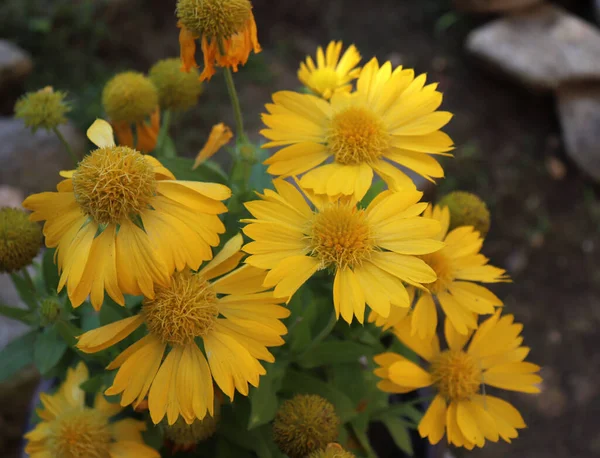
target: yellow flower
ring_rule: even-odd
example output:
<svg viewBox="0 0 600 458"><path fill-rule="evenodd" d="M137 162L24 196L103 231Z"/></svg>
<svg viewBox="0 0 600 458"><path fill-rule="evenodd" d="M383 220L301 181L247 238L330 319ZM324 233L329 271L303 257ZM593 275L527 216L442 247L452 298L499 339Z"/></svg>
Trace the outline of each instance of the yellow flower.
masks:
<svg viewBox="0 0 600 458"><path fill-rule="evenodd" d="M298 74L299 80L312 91L325 99L330 99L333 94L339 92L350 92L352 87L350 83L360 75L360 68L356 68L360 62L361 56L353 44L346 50L341 58L342 41L335 42L333 41L328 44L325 54L320 46L317 50L317 62L316 66L311 56L307 56L306 62L302 62Z"/></svg>
<svg viewBox="0 0 600 458"><path fill-rule="evenodd" d="M229 67L236 71L239 65L244 65L247 61L251 50L258 54L261 50L257 37L257 29L252 10L252 3L248 0L178 0L177 5L178 26L181 30L179 38L182 64L182 69L187 72L198 66L195 60L196 44L195 40L201 38L201 44L204 57L204 68L200 76L200 81L209 80L215 73L215 64L222 67Z"/></svg>
<svg viewBox="0 0 600 458"><path fill-rule="evenodd" d="M79 386L89 378L88 368L81 361L74 369L68 369L66 379L54 395L41 394L40 398L43 406L37 412L42 421L31 431L24 436L27 441L25 452L32 458L160 458L159 453L144 444L141 433L146 427L144 422L129 418L125 418L112 422L110 418L121 414L122 408L117 404L109 403L101 393L97 394L92 408L86 406L85 393Z"/></svg>
<svg viewBox="0 0 600 458"><path fill-rule="evenodd" d="M452 116L449 112L436 112L442 101L442 94L436 90L437 84L424 85L426 76L422 74L415 79L413 70L398 67L393 71L389 61L380 67L374 58L361 71L355 92L334 94L329 102L313 95L284 91L273 94L274 103L265 105L269 114L263 114L263 121L268 128L260 132L270 141L262 147L284 147L265 161L269 173L279 176L295 176L303 174L300 184L318 194L337 195L352 195L360 201L371 185L374 170L394 191L414 186L412 180L396 166L404 166L429 179L444 176L440 163L425 153L444 154L453 148L452 140L439 129L448 123Z"/></svg>
<svg viewBox="0 0 600 458"><path fill-rule="evenodd" d="M102 102L107 115L111 121L120 145L138 149L143 152L150 152L156 147L160 125L159 95L157 89L149 78L138 72L123 72L114 76L104 87L102 97ZM137 143L134 143L132 125L136 126Z"/></svg>
<svg viewBox="0 0 600 458"><path fill-rule="evenodd" d="M438 322L437 311L434 298L436 298L445 314L450 320L459 333L464 334L477 327L477 315L494 313L495 307L503 305L502 301L486 288L475 282L492 283L510 281L504 270L487 264L489 259L479 252L484 242L479 233L470 226L459 227L449 232L449 212L447 207L442 208L436 205L433 209L429 206L423 215L437 220L441 223L442 229L436 238L444 241L445 247L436 252L422 256L423 260L437 273L437 281L424 285L428 289L422 292L414 307L411 317L412 321L412 331L423 338L433 336Z"/></svg>
<svg viewBox="0 0 600 458"><path fill-rule="evenodd" d="M406 345L429 363L427 372L401 355L393 353L384 353L376 356L374 361L382 367L375 370L375 374L383 379L377 386L383 391L393 393L406 393L422 387L433 385L437 393L418 428L421 437L426 437L434 444L440 441L446 431L449 443L471 449L475 446L482 447L487 439L495 443L501 438L508 442L518 436L517 430L525 427L522 417L512 405L501 399L485 393L481 386L486 385L502 389L527 393L538 393L541 379L536 373L541 369L537 365L524 361L530 349L521 345L523 339L519 336L523 325L513 322L513 315L500 316L499 311L483 322L474 334L460 335L447 319L445 322L445 335L449 348L441 351L438 337L423 339L411 334L409 318L395 328L395 334ZM470 343L465 350L465 345L470 339Z"/></svg>
<svg viewBox="0 0 600 458"><path fill-rule="evenodd" d="M245 261L250 265L270 270L265 281L265 286L275 286L275 296L288 298L318 270L328 269L334 274L333 299L336 315L351 323L354 316L362 323L366 304L386 318L390 312L390 305L409 307L409 298L402 281L412 284L430 283L436 278L432 269L415 256L438 250L443 244L430 238L440 230L439 222L419 216L428 204L418 202L423 193L410 189L400 193L383 192L365 209L358 209L355 202L340 199L332 202L325 198L312 196L315 211L308 205L303 194L290 184L279 178L273 182L277 191L265 190L261 200L245 203L246 207L255 219L243 220L249 224L242 231L255 241L246 245L243 249L252 255Z"/></svg>
<svg viewBox="0 0 600 458"><path fill-rule="evenodd" d="M102 306L105 290L115 302L124 305L123 293L154 297L154 284L169 286L171 272L187 267L197 269L202 261L212 258L211 247L219 245L219 235L225 229L218 216L227 210L222 201L232 194L226 185L176 180L172 173L161 165L159 161L127 147L115 147L111 126L106 121L98 120L88 129L88 136L99 148L86 156L75 170L61 173L66 179L59 183L56 192L46 192L29 196L22 205L33 212L30 217L32 221L46 220L43 230L47 247L57 247L56 259L61 275L58 287L59 292L66 284L69 297L74 307L79 306L91 292L91 303L97 310Z"/></svg>
<svg viewBox="0 0 600 458"><path fill-rule="evenodd" d="M193 169L196 169L197 167L215 154L233 138L233 134L230 128L223 123L218 124L213 126L208 139L202 150L198 154L193 165Z"/></svg>
<svg viewBox="0 0 600 458"><path fill-rule="evenodd" d="M276 298L262 286L266 273L251 266L244 266L235 270L243 254L239 252L243 238L239 235L228 242L220 253L196 274L188 270L174 274L170 287L158 287L154 298L145 300L140 314L88 332L80 337L77 347L85 353L94 353L107 348L123 340L144 323L148 331L147 335L126 349L107 368L119 369L112 386L106 391L107 395L121 395L121 405L138 404L148 395L148 406L152 420L157 425L166 415L169 426L174 424L181 414L188 424L209 414L214 417L213 379L222 391L233 400L235 389L244 396L248 396L248 384L258 386L260 376L266 373L259 360L274 362L274 357L266 348L285 343L280 336L287 333L286 326L279 320L288 316L290 311L277 305L281 300ZM196 339L202 340L204 352L199 348ZM163 361L166 348L170 350Z"/></svg>

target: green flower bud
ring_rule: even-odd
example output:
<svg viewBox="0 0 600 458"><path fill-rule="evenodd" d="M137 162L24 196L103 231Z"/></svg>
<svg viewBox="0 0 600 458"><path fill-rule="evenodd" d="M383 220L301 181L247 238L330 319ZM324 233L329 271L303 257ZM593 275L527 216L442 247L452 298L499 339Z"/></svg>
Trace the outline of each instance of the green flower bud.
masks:
<svg viewBox="0 0 600 458"><path fill-rule="evenodd" d="M22 210L6 207L0 208L0 272L12 272L17 271L30 264L38 253L40 249L42 241L42 233L38 224L29 220L28 214Z"/></svg>
<svg viewBox="0 0 600 458"><path fill-rule="evenodd" d="M333 405L322 397L315 395L296 395L295 397L282 403L277 412L273 426L273 438L280 450L291 458L302 458L325 447L337 439L340 420L336 413Z"/></svg>
<svg viewBox="0 0 600 458"><path fill-rule="evenodd" d="M196 104L202 91L202 84L199 80L199 72L194 68L188 73L181 70L181 62L180 58L172 58L159 61L152 67L149 73L149 78L156 87L158 91L160 104L161 108L177 111L183 111L187 110Z"/></svg>
<svg viewBox="0 0 600 458"><path fill-rule="evenodd" d="M486 236L489 230L491 221L490 214L486 204L476 195L468 192L458 191L447 194L437 204L442 207L448 206L450 214L450 230L462 226L472 226L480 233L482 238Z"/></svg>
<svg viewBox="0 0 600 458"><path fill-rule="evenodd" d="M102 102L107 115L114 122L126 122L131 123L142 122L154 112L158 105L158 92L156 88L149 78L138 72L124 72L116 75L105 85L102 96Z"/></svg>
<svg viewBox="0 0 600 458"><path fill-rule="evenodd" d="M60 315L61 309L61 305L57 297L48 297L43 300L41 304L40 312L41 318L41 325L46 326L52 324L57 320Z"/></svg>
<svg viewBox="0 0 600 458"><path fill-rule="evenodd" d="M65 101L66 93L61 91L54 91L52 87L47 87L36 92L31 92L27 93L21 98L17 102L15 106L15 117L24 120L26 126L32 129L33 132L40 128L51 130L67 122L66 114L70 111L70 107Z"/></svg>

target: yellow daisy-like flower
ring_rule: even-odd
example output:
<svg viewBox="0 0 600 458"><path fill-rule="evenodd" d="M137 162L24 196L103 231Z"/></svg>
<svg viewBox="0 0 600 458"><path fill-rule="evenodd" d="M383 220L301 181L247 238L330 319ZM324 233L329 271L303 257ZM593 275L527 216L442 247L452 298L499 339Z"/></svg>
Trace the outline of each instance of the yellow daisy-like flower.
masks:
<svg viewBox="0 0 600 458"><path fill-rule="evenodd" d="M470 449L475 446L482 447L487 439L495 443L501 438L508 442L518 436L517 429L525 428L525 423L517 410L508 402L485 393L481 386L486 385L502 389L527 393L538 393L541 378L537 373L541 367L524 361L529 352L529 348L520 346L523 340L520 335L523 325L513 322L513 315L500 316L499 311L483 322L474 334L460 335L447 319L445 323L445 335L449 348L441 351L438 336L424 340L410 333L410 319L403 320L395 329L396 336L411 349L430 364L427 371L399 354L385 353L376 356L374 361L382 367L375 370L375 374L383 379L377 386L383 391L391 393L405 393L424 387L433 385L437 393L418 428L420 435L434 444L440 441L445 432L449 443Z"/></svg>
<svg viewBox="0 0 600 458"><path fill-rule="evenodd" d="M503 269L488 265L488 259L480 253L484 240L472 226L463 226L448 232L450 217L447 206L442 208L436 205L432 210L430 205L423 215L438 220L443 228L435 238L444 242L445 246L441 250L421 257L436 272L437 280L426 285L415 305L411 316L412 322L412 332L424 338L434 336L438 321L438 314L435 301L436 298L442 309L459 333L467 334L468 330L477 328L477 315L494 313L495 307L504 305L496 295L476 282L490 283L510 281Z"/></svg>
<svg viewBox="0 0 600 458"><path fill-rule="evenodd" d="M229 67L237 72L239 65L245 65L251 52L259 53L261 48L257 38L257 28L252 11L252 3L248 0L177 0L178 27L181 29L179 38L182 64L182 69L187 72L198 66L195 59L196 44L195 40L201 38L201 45L204 58L204 68L200 76L200 81L209 80L216 73L215 65L222 67Z"/></svg>
<svg viewBox="0 0 600 458"><path fill-rule="evenodd" d="M289 310L276 304L283 302L262 286L266 273L251 266L237 267L243 254L239 252L243 238L239 235L228 242L220 253L197 273L186 271L175 274L170 287L158 287L154 298L145 300L140 314L88 332L80 337L77 347L85 353L95 353L122 341L144 323L148 331L147 335L126 349L107 368L119 369L112 386L106 391L107 395L121 395L121 405L138 404L148 395L148 406L152 420L157 425L166 415L169 426L174 424L181 414L188 424L209 414L214 417L213 379L222 391L233 400L235 389L244 396L248 395L248 384L258 386L260 376L267 373L259 361L275 362L267 347L283 345L282 335L287 333L286 326L279 320L289 316ZM197 344L197 339L203 342L204 354ZM164 361L162 356L169 350Z"/></svg>
<svg viewBox="0 0 600 458"><path fill-rule="evenodd" d="M37 412L42 421L30 432L24 436L27 441L25 452L32 458L160 458L159 452L145 445L141 433L146 429L145 422L127 418L111 422L111 418L119 414L123 409L117 404L109 403L100 392L95 397L94 407L87 407L85 401L85 393L79 386L89 378L89 372L84 363L80 362L75 369L68 369L66 379L54 395L41 394L40 398L43 406Z"/></svg>
<svg viewBox="0 0 600 458"><path fill-rule="evenodd" d="M413 70L398 67L394 71L389 61L380 67L377 59L372 59L361 71L355 92L334 94L329 102L313 95L284 91L273 94L273 103L265 105L268 112L261 117L268 128L260 132L270 141L262 147L284 147L265 161L269 173L279 176L301 176L300 185L318 194L354 196L356 200L362 199L372 183L374 170L394 191L414 186L412 180L396 166L401 165L431 180L444 175L440 164L428 154L443 154L453 149L453 141L440 128L447 124L452 116L449 112L436 112L442 101L442 94L436 90L437 84L425 85L426 75L415 77Z"/></svg>
<svg viewBox="0 0 600 458"><path fill-rule="evenodd" d="M211 247L219 245L219 234L226 231L218 216L227 209L221 201L230 197L232 191L220 184L176 180L172 173L151 156L146 156L128 147L115 147L111 126L106 122L98 119L88 131L88 137L99 147L81 161L76 170L60 173L66 179L59 183L56 192L46 192L29 196L23 203L24 207L33 211L30 217L32 221L46 221L43 229L47 247L57 247L56 260L61 274L58 291L66 285L71 304L76 308L91 294L92 305L98 310L104 301L104 289L115 302L124 305L123 293L154 297L154 283L166 287L170 284L170 275L175 269L182 270L187 266L196 270L203 261L213 258Z"/></svg>
<svg viewBox="0 0 600 458"><path fill-rule="evenodd" d="M254 240L243 248L250 254L245 263L270 271L265 280L265 286L275 286L275 296L290 298L317 270L328 269L334 274L333 299L336 315L351 323L354 315L362 324L366 303L384 317L389 316L391 304L402 307L409 307L409 298L402 281L412 284L430 283L436 278L432 269L416 256L438 250L444 244L429 238L439 231L439 222L420 216L427 204L418 202L423 193L410 189L400 193L383 192L365 209L358 208L355 202L341 199L333 202L323 196L306 196L312 199L315 209L311 209L303 194L290 183L278 178L274 183L277 192L265 190L261 200L245 203L246 207L255 219L243 220L249 224L242 231Z"/></svg>
<svg viewBox="0 0 600 458"><path fill-rule="evenodd" d="M301 82L312 91L325 99L330 99L334 93L343 92L350 92L352 88L351 82L359 76L361 69L356 67L361 62L361 57L355 46L351 45L344 53L340 59L341 50L343 45L341 41L337 42L333 41L328 44L325 54L320 46L317 50L316 65L311 56L307 57L306 62L302 62L298 71L298 77Z"/></svg>

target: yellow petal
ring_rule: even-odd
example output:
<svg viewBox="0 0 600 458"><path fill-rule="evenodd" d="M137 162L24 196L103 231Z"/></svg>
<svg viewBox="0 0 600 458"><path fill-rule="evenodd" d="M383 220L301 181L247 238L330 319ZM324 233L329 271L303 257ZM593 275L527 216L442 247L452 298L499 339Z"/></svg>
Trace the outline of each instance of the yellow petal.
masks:
<svg viewBox="0 0 600 458"><path fill-rule="evenodd" d="M224 146L233 138L233 134L230 128L223 123L219 123L212 127L208 140L198 154L193 165L192 169L196 169L201 164L218 152L218 150Z"/></svg>
<svg viewBox="0 0 600 458"><path fill-rule="evenodd" d="M121 341L138 328L144 322L144 318L142 314L133 316L87 332L78 338L77 348L86 353L95 353L111 346Z"/></svg>
<svg viewBox="0 0 600 458"><path fill-rule="evenodd" d="M446 425L446 402L442 396L436 395L419 424L418 429L420 436L423 438L427 437L432 444L436 444L440 441L444 434Z"/></svg>
<svg viewBox="0 0 600 458"><path fill-rule="evenodd" d="M404 386L409 386L415 388L419 388L429 386L434 383L434 382L430 374L412 362L407 360L405 361L400 361L393 364L389 367L389 376L390 380L399 385Z"/></svg>
<svg viewBox="0 0 600 458"><path fill-rule="evenodd" d="M415 305L411 320L412 329L411 334L413 335L417 334L419 338L424 339L430 338L435 334L438 321L437 309L432 296L428 293L422 292L420 297Z"/></svg>
<svg viewBox="0 0 600 458"><path fill-rule="evenodd" d="M215 277L211 275L211 271L215 269L220 265L239 253L243 243L243 236L239 233L226 242L226 243L218 254L207 264L199 271L199 275L209 278Z"/></svg>
<svg viewBox="0 0 600 458"><path fill-rule="evenodd" d="M88 128L87 132L87 136L94 144L100 148L104 148L108 147L115 146L114 136L112 127L107 121L100 119L96 119L92 125Z"/></svg>
<svg viewBox="0 0 600 458"><path fill-rule="evenodd" d="M476 420L472 415L469 409L469 401L459 401L457 408L457 423L466 440L474 443L479 447L483 447L485 440L484 436Z"/></svg>
<svg viewBox="0 0 600 458"><path fill-rule="evenodd" d="M179 411L179 405L177 399L175 387L177 375L177 370L183 351L182 347L176 345L169 353L160 367L152 383L148 396L148 405L152 421L157 425L170 410L174 416L174 411ZM169 417L168 419L169 425L174 423Z"/></svg>
<svg viewBox="0 0 600 458"><path fill-rule="evenodd" d="M360 323L364 323L365 301L364 294L362 288L355 275L349 267L344 269L340 269L336 272L333 289L333 297L336 315L341 315L344 320L350 324L355 315Z"/></svg>
<svg viewBox="0 0 600 458"><path fill-rule="evenodd" d="M111 443L109 451L111 458L160 458L160 454L155 450L144 444L132 441L119 441L117 442Z"/></svg>

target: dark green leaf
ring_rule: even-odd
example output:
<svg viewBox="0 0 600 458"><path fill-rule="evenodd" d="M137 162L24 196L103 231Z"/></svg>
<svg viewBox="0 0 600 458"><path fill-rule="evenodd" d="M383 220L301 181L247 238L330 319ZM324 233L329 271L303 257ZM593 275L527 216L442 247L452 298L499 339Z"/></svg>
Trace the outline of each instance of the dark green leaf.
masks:
<svg viewBox="0 0 600 458"><path fill-rule="evenodd" d="M191 170L195 161L189 158L175 157L177 158L161 158L160 162L175 175L178 180L201 181L223 183L227 183L228 178L220 168L209 162L204 163L194 170Z"/></svg>
<svg viewBox="0 0 600 458"><path fill-rule="evenodd" d="M267 165L263 164L263 161L267 158L268 154L265 150L257 146L255 150L257 162L252 167L249 182L249 189L261 192L262 193L264 189L273 189L272 176L267 173Z"/></svg>
<svg viewBox="0 0 600 458"><path fill-rule="evenodd" d="M216 458L252 458L251 452L240 447L231 442L222 436L217 439L216 450Z"/></svg>
<svg viewBox="0 0 600 458"><path fill-rule="evenodd" d="M161 161L166 158L173 158L177 157L176 147L171 137L166 134L161 144L155 153L156 155Z"/></svg>
<svg viewBox="0 0 600 458"><path fill-rule="evenodd" d="M271 458L273 455L269 446L269 436L271 429L271 425L264 425L249 431L246 427L250 414L250 402L245 398L240 398L233 404L222 409L222 418L219 428L219 434L232 443L237 445L247 450L252 450L257 454L259 458Z"/></svg>
<svg viewBox="0 0 600 458"><path fill-rule="evenodd" d="M42 375L46 374L56 365L67 349L68 345L58 332L54 326L48 327L38 336L35 344L34 355L34 363Z"/></svg>
<svg viewBox="0 0 600 458"><path fill-rule="evenodd" d="M282 391L292 394L316 394L321 396L328 400L335 406L336 411L343 424L357 415L353 402L345 394L323 381L306 373L288 369L282 385Z"/></svg>
<svg viewBox="0 0 600 458"><path fill-rule="evenodd" d="M396 446L408 455L412 457L414 453L410 436L407 424L399 418L392 415L386 415L381 418L381 420L388 430L393 439Z"/></svg>
<svg viewBox="0 0 600 458"><path fill-rule="evenodd" d="M0 315L16 320L20 321L27 324L31 324L34 322L34 318L29 310L22 309L20 308L7 306L0 303Z"/></svg>
<svg viewBox="0 0 600 458"><path fill-rule="evenodd" d="M300 366L307 368L311 368L338 363L358 363L359 359L364 356L369 357L374 354L373 349L367 346L357 343L349 341L326 341L312 347L308 352L303 354L297 361Z"/></svg>
<svg viewBox="0 0 600 458"><path fill-rule="evenodd" d="M26 304L32 309L35 309L37 306L37 302L34 291L32 291L31 286L28 281L23 278L17 273L11 273L11 278L15 286L22 301Z"/></svg>
<svg viewBox="0 0 600 458"><path fill-rule="evenodd" d="M45 287L47 294L54 294L58 287L60 277L58 272L58 268L54 262L54 255L56 250L53 248L45 250L42 260L42 269Z"/></svg>
<svg viewBox="0 0 600 458"><path fill-rule="evenodd" d="M34 348L37 335L37 331L32 331L14 340L0 351L0 382L1 382L9 378L24 367L33 362L34 352Z"/></svg>
<svg viewBox="0 0 600 458"><path fill-rule="evenodd" d="M274 418L278 407L277 393L280 389L285 372L286 365L276 363L267 368L267 374L261 377L258 388L252 388L249 397L251 406L251 410L248 425L249 430L268 423Z"/></svg>

